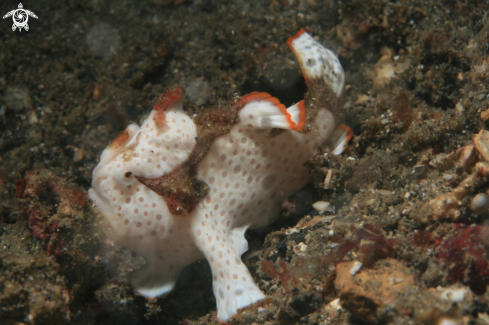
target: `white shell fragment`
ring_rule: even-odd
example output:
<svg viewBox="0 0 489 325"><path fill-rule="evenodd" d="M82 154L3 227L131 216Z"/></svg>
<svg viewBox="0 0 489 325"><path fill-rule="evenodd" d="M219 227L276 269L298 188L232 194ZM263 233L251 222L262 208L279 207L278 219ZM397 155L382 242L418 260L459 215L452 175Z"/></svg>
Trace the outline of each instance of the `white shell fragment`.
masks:
<svg viewBox="0 0 489 325"><path fill-rule="evenodd" d="M312 204L313 208L321 214L326 211L333 211L333 208L330 202L322 201L318 201Z"/></svg>
<svg viewBox="0 0 489 325"><path fill-rule="evenodd" d="M301 256L306 256L306 254L304 254L307 250L307 245L302 242L301 242L295 246L294 245L294 249L293 249L296 255Z"/></svg>
<svg viewBox="0 0 489 325"><path fill-rule="evenodd" d="M460 302L464 301L465 296L468 292L468 289L464 287L459 287L461 288L448 288L444 289L440 294L440 297L445 300L448 300L452 302Z"/></svg>
<svg viewBox="0 0 489 325"><path fill-rule="evenodd" d="M331 183L332 173L332 169L328 169L327 173L324 180L323 187L325 189L327 189L328 188L330 183Z"/></svg>
<svg viewBox="0 0 489 325"><path fill-rule="evenodd" d="M391 285L395 285L403 282L404 280L404 278L401 278L391 277L389 278L388 278L390 286Z"/></svg>
<svg viewBox="0 0 489 325"><path fill-rule="evenodd" d="M361 268L364 265L361 262L357 261L356 260L353 264L353 265L349 272L352 276L356 274Z"/></svg>
<svg viewBox="0 0 489 325"><path fill-rule="evenodd" d="M340 303L340 299L338 298L336 298L326 305L325 308L331 308L337 311L340 311L342 308Z"/></svg>

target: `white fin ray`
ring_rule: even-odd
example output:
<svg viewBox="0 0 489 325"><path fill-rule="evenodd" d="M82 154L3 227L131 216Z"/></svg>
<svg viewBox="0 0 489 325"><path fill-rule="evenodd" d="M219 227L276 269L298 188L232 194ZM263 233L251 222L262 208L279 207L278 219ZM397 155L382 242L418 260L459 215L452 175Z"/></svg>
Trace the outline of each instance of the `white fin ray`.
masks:
<svg viewBox="0 0 489 325"><path fill-rule="evenodd" d="M277 98L273 97L267 93L263 93L253 92L253 93L243 96L243 100L246 104L241 109L239 113L241 123L256 129L269 129L276 128L288 130L297 130L297 126L295 122L293 122L291 115L282 103Z"/></svg>

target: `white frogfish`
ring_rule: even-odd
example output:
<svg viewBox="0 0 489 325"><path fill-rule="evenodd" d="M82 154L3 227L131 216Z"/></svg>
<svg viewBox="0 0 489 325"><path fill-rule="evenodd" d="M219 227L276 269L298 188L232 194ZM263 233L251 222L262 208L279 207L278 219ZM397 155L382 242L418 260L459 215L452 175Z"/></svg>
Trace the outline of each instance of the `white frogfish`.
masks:
<svg viewBox="0 0 489 325"><path fill-rule="evenodd" d="M182 108L182 90L177 87L170 88L157 100L151 113L141 126L132 123L102 152L99 163L93 171L92 187L89 191L89 196L110 226L109 237L117 244L136 252L145 258L147 265L132 274L131 283L140 294L152 298L170 293L182 269L195 261L206 259L210 265L213 277L213 290L217 304L217 318L224 321L236 314L238 309L249 305L265 297L251 276L240 257L249 247L244 235L247 229L268 225L280 214L281 202L312 180L305 162L316 154L318 147L324 143L335 127L334 111L344 87L344 73L338 58L302 30L286 43L296 56L308 87L305 99L287 108L269 94L256 92L237 98L218 108L209 108L190 116Z"/></svg>

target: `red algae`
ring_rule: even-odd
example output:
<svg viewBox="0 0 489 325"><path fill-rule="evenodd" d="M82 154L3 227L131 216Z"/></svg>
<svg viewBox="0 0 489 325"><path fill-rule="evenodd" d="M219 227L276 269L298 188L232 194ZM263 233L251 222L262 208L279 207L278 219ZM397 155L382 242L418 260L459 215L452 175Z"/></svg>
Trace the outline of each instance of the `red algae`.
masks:
<svg viewBox="0 0 489 325"><path fill-rule="evenodd" d="M16 198L20 198L22 199L24 198L24 194L27 184L26 180L22 178L16 184Z"/></svg>
<svg viewBox="0 0 489 325"><path fill-rule="evenodd" d="M434 249L437 258L445 263L447 275L447 280L449 284L460 283L469 286L474 293L480 295L486 293L486 287L489 283L489 227L481 225L469 225L458 223L442 226L447 232L445 235L437 236L432 232L424 230L416 230L408 239L409 243L415 246Z"/></svg>
<svg viewBox="0 0 489 325"><path fill-rule="evenodd" d="M431 232L422 230L415 230L411 236L409 236L408 240L410 244L417 246L424 247L428 247L434 244L434 239Z"/></svg>
<svg viewBox="0 0 489 325"><path fill-rule="evenodd" d="M468 285L473 292L480 295L486 293L486 287L489 283L489 227L478 225L467 226L463 224L454 224L453 228L456 232L451 236L439 239L435 245L438 259L443 260L448 268L448 280L451 284L459 282L463 284Z"/></svg>

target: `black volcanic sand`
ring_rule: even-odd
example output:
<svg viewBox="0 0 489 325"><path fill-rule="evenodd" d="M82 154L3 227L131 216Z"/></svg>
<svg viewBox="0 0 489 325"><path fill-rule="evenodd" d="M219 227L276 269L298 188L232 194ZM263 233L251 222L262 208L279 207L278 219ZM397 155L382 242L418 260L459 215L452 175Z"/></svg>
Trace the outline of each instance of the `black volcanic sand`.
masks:
<svg viewBox="0 0 489 325"><path fill-rule="evenodd" d="M13 32L11 17L0 21L0 324L217 324L210 269L204 260L185 268L172 294L150 301L139 295L128 284L128 274L145 264L142 258L106 239L103 221L85 195L101 151L132 121L140 124L150 111L155 99L167 88L178 84L184 91L184 108L191 109L214 106L253 91L267 91L288 106L302 99L307 88L285 40L303 28L326 47L337 53L346 73L346 86L337 115L340 122L352 128L353 138L343 155L335 156L322 150L307 162L315 182L289 199L279 220L266 228L247 232L250 249L243 257L257 283L269 298L241 311L229 324L367 324L437 324L449 318L455 324L488 324L488 249L487 214L476 214L470 209L472 197L489 189L481 170L460 196L455 219L449 210L435 216L430 201L450 192L474 172L474 164L485 159L471 148L453 155L458 149L473 145L472 137L487 126L481 114L489 108L488 5L483 1L351 1L307 0L234 1L188 0L110 1L98 0L61 2L33 1L22 3L39 17L29 19L29 31ZM349 292L341 284L338 261L362 261L362 267ZM466 291L465 298L453 303L440 297L442 289L454 285ZM318 214L311 205L318 200L331 202L335 210ZM17 1L1 1L0 14L17 8ZM394 295L381 282L380 277L392 279L388 286L404 286ZM401 278L374 275L395 268ZM330 302L339 297L343 308L339 312Z"/></svg>

